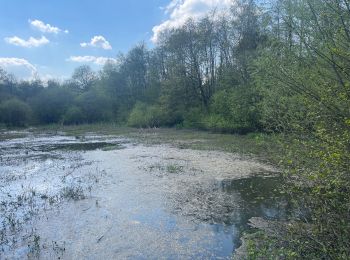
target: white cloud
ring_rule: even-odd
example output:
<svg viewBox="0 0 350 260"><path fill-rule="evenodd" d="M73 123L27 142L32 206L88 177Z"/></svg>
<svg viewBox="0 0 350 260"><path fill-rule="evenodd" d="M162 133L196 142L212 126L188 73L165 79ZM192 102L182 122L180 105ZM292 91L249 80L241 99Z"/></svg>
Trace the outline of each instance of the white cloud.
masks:
<svg viewBox="0 0 350 260"><path fill-rule="evenodd" d="M45 36L41 36L43 37L37 39L37 38L30 37L28 40L25 40L16 36L12 36L14 37L6 37L5 40L7 43L18 46L29 48L34 47L38 47L49 43L50 42Z"/></svg>
<svg viewBox="0 0 350 260"><path fill-rule="evenodd" d="M93 63L97 65L103 65L107 62L117 62L117 60L113 58L105 57L87 56L71 56L67 61L82 63Z"/></svg>
<svg viewBox="0 0 350 260"><path fill-rule="evenodd" d="M112 49L112 46L110 44L103 36L99 35L100 36L95 36L91 39L90 43L86 43L86 42L80 44L82 48L83 47L93 47L102 48L106 50L108 50Z"/></svg>
<svg viewBox="0 0 350 260"><path fill-rule="evenodd" d="M44 83L45 87L48 83L48 81L53 81L57 82L62 83L69 78L69 77L61 75L54 75L47 73L49 74L40 74L39 76L40 80Z"/></svg>
<svg viewBox="0 0 350 260"><path fill-rule="evenodd" d="M171 2L164 8L165 12L169 17L167 20L158 25L153 27L153 36L151 39L155 44L159 39L161 33L170 29L178 28L184 25L189 18L195 19L193 20L199 19L206 15L210 11L215 9L218 12L226 10L231 6L234 0L171 0Z"/></svg>
<svg viewBox="0 0 350 260"><path fill-rule="evenodd" d="M39 20L31 20L29 19L28 21L31 25L34 28L44 33L50 33L57 34L61 32L68 33L70 32L67 30L63 30L57 27L53 26L49 24L45 24L45 23Z"/></svg>
<svg viewBox="0 0 350 260"><path fill-rule="evenodd" d="M25 59L19 58L0 57L0 67L1 67L8 71L12 72L12 71L17 73L15 74L26 75L29 73L32 78L37 74L37 68Z"/></svg>

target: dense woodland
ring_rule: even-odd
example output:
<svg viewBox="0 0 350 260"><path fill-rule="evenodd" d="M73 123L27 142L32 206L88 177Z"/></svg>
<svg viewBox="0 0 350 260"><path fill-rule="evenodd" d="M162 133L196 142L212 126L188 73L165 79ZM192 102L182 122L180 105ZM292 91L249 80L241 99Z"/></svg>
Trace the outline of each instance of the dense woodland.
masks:
<svg viewBox="0 0 350 260"><path fill-rule="evenodd" d="M284 230L284 235L277 238L264 233L261 242L251 242L251 257L258 257L264 253L283 255L288 258L335 259L348 259L350 255L350 180L349 172L350 151L350 0L275 0L263 5L260 1L240 0L225 15L214 10L206 17L198 21L189 20L183 27L164 33L154 48L148 48L142 42L124 55L119 55L116 63L108 63L97 73L85 65L77 68L70 79L62 83L50 81L45 84L39 80L19 81L4 71L0 69L0 121L9 126L21 126L43 124L76 124L102 122L110 122L137 127L180 127L202 129L241 134L256 132L288 137L288 143L284 142L285 152L280 163L286 170L286 184L285 191L292 199L294 206L301 209L300 214L293 214L290 220L292 224Z"/></svg>

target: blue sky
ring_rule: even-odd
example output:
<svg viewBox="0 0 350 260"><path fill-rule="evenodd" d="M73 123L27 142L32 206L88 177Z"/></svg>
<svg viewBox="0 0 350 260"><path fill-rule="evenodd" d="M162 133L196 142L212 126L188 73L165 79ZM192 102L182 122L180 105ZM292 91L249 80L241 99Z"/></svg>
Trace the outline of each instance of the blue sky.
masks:
<svg viewBox="0 0 350 260"><path fill-rule="evenodd" d="M214 7L226 7L231 0L121 0L1 0L0 17L0 66L13 73L20 78L29 78L35 73L44 78L66 78L70 76L75 67L84 64L89 64L95 69L99 69L107 58L115 58L120 51L124 53L141 41L145 41L149 46L153 46L156 41L158 33L169 28L179 26L190 17L199 17L209 10Z"/></svg>

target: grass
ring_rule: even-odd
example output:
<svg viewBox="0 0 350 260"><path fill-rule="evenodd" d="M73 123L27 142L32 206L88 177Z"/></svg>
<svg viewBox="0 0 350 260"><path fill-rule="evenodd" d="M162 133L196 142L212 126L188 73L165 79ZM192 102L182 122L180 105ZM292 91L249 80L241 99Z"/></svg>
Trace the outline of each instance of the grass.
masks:
<svg viewBox="0 0 350 260"><path fill-rule="evenodd" d="M30 238L30 240L28 244L29 251L27 255L27 258L30 259L39 259L40 257L40 250L41 252L40 241L41 239L39 235L34 232L34 230L32 230L32 233L29 238Z"/></svg>
<svg viewBox="0 0 350 260"><path fill-rule="evenodd" d="M183 170L183 166L178 165L174 164L169 164L171 165L167 165L166 170L169 173L173 173L173 174L182 172Z"/></svg>
<svg viewBox="0 0 350 260"><path fill-rule="evenodd" d="M61 196L66 199L71 200L77 201L80 200L85 199L85 196L82 187L77 187L71 186L73 187L64 187L61 192Z"/></svg>

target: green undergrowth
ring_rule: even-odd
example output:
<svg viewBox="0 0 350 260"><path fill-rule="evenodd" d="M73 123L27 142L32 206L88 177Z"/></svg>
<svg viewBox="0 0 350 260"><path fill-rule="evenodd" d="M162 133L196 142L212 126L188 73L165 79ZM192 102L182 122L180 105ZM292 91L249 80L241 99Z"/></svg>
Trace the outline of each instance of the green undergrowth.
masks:
<svg viewBox="0 0 350 260"><path fill-rule="evenodd" d="M257 231L257 232L245 236L247 241L246 250L247 250L246 254L246 258L250 260L270 260L283 259L288 260L301 259L297 252L290 249L290 247L276 237L272 237L267 235L262 231Z"/></svg>

